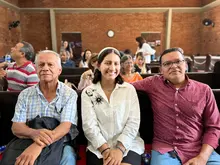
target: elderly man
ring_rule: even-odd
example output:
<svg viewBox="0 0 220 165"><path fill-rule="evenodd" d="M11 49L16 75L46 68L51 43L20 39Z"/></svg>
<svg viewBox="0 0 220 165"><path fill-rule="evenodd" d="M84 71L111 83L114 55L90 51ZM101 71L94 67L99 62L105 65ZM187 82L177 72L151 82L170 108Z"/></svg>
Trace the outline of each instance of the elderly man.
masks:
<svg viewBox="0 0 220 165"><path fill-rule="evenodd" d="M60 55L62 68L75 68L75 62L68 58L68 56L69 52L64 50L63 50Z"/></svg>
<svg viewBox="0 0 220 165"><path fill-rule="evenodd" d="M6 64L4 63L3 62L0 66L0 80L4 77L7 81L8 85L8 91L21 91L26 88L33 85L37 84L39 80L36 71L35 67L31 61L34 57L34 50L31 44L23 41L18 43L17 43L15 47L11 48L11 53L12 59L16 62L10 63L9 62L8 66L5 71L1 68Z"/></svg>
<svg viewBox="0 0 220 165"><path fill-rule="evenodd" d="M220 134L220 118L219 113L213 93L209 86L205 84L189 79L185 73L186 67L184 56L180 48L171 48L163 52L160 58L160 63L161 65L160 70L162 74L161 76L155 76L146 78L143 80L133 83L136 89L145 91L149 96L152 103L152 107L154 115L154 135L151 165L182 165L180 164L189 165L220 165L220 156L213 149L217 147Z"/></svg>
<svg viewBox="0 0 220 165"><path fill-rule="evenodd" d="M30 138L34 140L33 144L28 147L16 160L16 165L22 165L24 164L33 165L35 161L42 151L44 147L54 143L60 139L65 136L72 137L68 140L72 140L78 133L76 129L77 121L77 113L76 106L77 96L76 92L58 80L58 76L60 75L62 70L61 65L59 54L52 51L46 50L40 52L36 57L35 61L36 65L37 73L39 77L40 81L37 85L28 88L22 91L19 96L17 102L13 119L12 131L14 135L20 138ZM60 123L54 130L42 129L32 129L26 125L26 121L30 121L37 116L41 117L45 116L50 117L57 119ZM76 155L73 149L66 140L63 150L60 165L75 165L76 159Z"/></svg>

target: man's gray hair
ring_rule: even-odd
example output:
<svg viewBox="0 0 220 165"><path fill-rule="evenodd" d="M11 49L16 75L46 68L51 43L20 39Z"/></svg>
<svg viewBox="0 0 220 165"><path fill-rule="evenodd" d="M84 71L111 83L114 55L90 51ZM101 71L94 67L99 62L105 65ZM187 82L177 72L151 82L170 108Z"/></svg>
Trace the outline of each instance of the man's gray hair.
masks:
<svg viewBox="0 0 220 165"><path fill-rule="evenodd" d="M38 52L38 54L36 55L35 62L36 68L38 65L38 58L39 54L52 54L56 56L57 58L57 60L59 68L62 68L61 63L60 55L54 51L50 50L45 50Z"/></svg>
<svg viewBox="0 0 220 165"><path fill-rule="evenodd" d="M19 42L23 44L23 47L19 48L21 49L19 50L25 54L25 57L27 60L34 61L34 59L35 55L33 46L29 43L24 41Z"/></svg>

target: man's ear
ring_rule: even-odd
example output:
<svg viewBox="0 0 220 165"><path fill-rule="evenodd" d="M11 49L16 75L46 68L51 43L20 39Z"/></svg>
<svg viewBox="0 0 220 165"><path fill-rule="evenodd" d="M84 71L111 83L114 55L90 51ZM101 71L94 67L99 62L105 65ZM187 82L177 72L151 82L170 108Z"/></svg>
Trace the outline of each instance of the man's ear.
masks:
<svg viewBox="0 0 220 165"><path fill-rule="evenodd" d="M62 71L62 67L60 68L59 69L59 75L61 75Z"/></svg>
<svg viewBox="0 0 220 165"><path fill-rule="evenodd" d="M21 52L21 56L24 57L25 57L25 53L23 52Z"/></svg>

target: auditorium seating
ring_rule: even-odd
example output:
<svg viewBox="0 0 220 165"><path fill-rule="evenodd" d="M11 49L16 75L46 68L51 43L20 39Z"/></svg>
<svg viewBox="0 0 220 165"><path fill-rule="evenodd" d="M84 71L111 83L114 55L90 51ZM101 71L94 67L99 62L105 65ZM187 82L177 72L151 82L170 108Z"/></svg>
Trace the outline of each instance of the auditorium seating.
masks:
<svg viewBox="0 0 220 165"><path fill-rule="evenodd" d="M1 134L0 139L0 146L7 144L10 140L14 137L11 131L11 127L12 123L11 120L13 116L14 112L14 110L17 99L19 93L15 92L7 92L3 91L1 92L0 93L0 103L1 107L0 112L0 130ZM152 112L150 99L148 97L145 93L141 91L137 91L138 96L140 105L141 115L140 134L146 144L150 144L152 143L153 133L153 114ZM79 96L77 101L78 119L78 126L79 134L76 139L77 144L79 144L79 148L81 160L79 160L77 164L83 165L85 161L85 147L87 143L87 141L85 137L82 129L81 110L81 92L78 91ZM217 104L220 109L220 89L217 89L213 90L217 103ZM218 152L220 153L220 148L218 148Z"/></svg>
<svg viewBox="0 0 220 165"><path fill-rule="evenodd" d="M213 72L214 71L215 73L214 69L216 62L220 62L220 56L211 56L211 60L209 68L209 71Z"/></svg>
<svg viewBox="0 0 220 165"><path fill-rule="evenodd" d="M190 71L195 72L210 72L211 56L212 55L202 56L194 56L193 54L192 58L193 62L192 60L192 70Z"/></svg>
<svg viewBox="0 0 220 165"><path fill-rule="evenodd" d="M64 82L66 78L68 81L69 82L73 83L76 87L78 87L78 83L79 85L81 75L60 75L59 78L60 81Z"/></svg>
<svg viewBox="0 0 220 165"><path fill-rule="evenodd" d="M61 75L80 75L89 69L90 68L63 68L62 71Z"/></svg>
<svg viewBox="0 0 220 165"><path fill-rule="evenodd" d="M204 83L208 85L213 89L220 89L220 73L206 72L188 72L187 74L191 79ZM80 75L60 75L59 78L60 81L64 82L65 79L68 79L68 81L74 83L75 87L76 85L77 87L80 80ZM151 73L153 74L142 74L141 76L144 78L155 75L155 73Z"/></svg>

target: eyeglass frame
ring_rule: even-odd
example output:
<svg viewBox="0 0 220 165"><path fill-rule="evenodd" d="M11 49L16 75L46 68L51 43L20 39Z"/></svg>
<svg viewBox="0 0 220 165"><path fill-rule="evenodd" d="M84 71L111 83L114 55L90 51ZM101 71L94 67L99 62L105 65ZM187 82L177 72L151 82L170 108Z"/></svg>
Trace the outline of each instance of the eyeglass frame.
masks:
<svg viewBox="0 0 220 165"><path fill-rule="evenodd" d="M173 61L167 61L161 64L161 66L165 67L166 68L170 68L174 65L172 64L177 64L175 65L179 66L184 62L186 61L183 59L182 60L178 59L178 60L171 62ZM167 65L165 64L168 63Z"/></svg>
<svg viewBox="0 0 220 165"><path fill-rule="evenodd" d="M132 65L134 63L132 62L124 62L125 65Z"/></svg>

